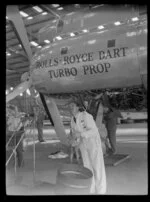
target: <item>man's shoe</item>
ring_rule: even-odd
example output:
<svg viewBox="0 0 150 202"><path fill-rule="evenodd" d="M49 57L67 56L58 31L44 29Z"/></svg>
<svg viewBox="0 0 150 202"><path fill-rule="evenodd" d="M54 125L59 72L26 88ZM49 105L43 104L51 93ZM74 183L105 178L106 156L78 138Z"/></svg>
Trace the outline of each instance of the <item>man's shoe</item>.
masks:
<svg viewBox="0 0 150 202"><path fill-rule="evenodd" d="M113 153L112 149L109 149L109 151L108 149L105 155L105 156L109 156L113 155Z"/></svg>
<svg viewBox="0 0 150 202"><path fill-rule="evenodd" d="M43 140L39 140L39 142L45 142L45 140L41 139Z"/></svg>

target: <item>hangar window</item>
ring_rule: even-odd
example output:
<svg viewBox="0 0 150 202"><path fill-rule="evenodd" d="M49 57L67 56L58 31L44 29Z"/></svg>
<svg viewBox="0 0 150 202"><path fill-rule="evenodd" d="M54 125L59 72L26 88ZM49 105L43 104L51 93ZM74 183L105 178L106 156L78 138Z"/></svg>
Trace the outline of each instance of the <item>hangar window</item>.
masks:
<svg viewBox="0 0 150 202"><path fill-rule="evenodd" d="M63 54L67 54L68 50L68 47L63 47L62 46L61 51L62 56Z"/></svg>
<svg viewBox="0 0 150 202"><path fill-rule="evenodd" d="M107 47L108 48L115 47L115 39L111 40L108 40Z"/></svg>

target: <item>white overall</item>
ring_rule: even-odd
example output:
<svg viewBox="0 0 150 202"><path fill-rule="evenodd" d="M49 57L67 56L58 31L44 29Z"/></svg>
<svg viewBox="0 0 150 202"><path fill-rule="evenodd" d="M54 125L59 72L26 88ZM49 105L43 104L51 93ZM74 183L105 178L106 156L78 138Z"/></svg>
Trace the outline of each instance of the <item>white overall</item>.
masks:
<svg viewBox="0 0 150 202"><path fill-rule="evenodd" d="M90 192L92 194L105 194L106 190L106 178L104 162L102 149L101 144L100 136L95 122L93 118L89 113L85 112L79 112L76 116L76 124L73 119L72 117L71 124L72 130L75 130L73 131L81 134L81 142L79 146L81 153L83 161L84 167L86 167L92 171L93 175L91 187Z"/></svg>

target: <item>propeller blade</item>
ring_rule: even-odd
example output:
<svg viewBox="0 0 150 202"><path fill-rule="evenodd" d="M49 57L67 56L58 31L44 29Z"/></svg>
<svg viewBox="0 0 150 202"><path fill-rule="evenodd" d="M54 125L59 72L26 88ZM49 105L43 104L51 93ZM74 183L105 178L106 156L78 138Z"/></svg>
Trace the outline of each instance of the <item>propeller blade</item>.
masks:
<svg viewBox="0 0 150 202"><path fill-rule="evenodd" d="M21 93L22 93L29 88L30 88L31 84L31 80L27 81L26 81L20 84L15 88L13 92L12 92L6 96L6 103L13 99Z"/></svg>
<svg viewBox="0 0 150 202"><path fill-rule="evenodd" d="M17 6L15 5L10 5L8 6L7 7L7 14L9 21L11 21L14 27L14 29L19 39L22 46L28 57L30 64L31 64L32 55L32 51L30 46L28 36L27 38L27 33L25 28L24 23L20 14Z"/></svg>

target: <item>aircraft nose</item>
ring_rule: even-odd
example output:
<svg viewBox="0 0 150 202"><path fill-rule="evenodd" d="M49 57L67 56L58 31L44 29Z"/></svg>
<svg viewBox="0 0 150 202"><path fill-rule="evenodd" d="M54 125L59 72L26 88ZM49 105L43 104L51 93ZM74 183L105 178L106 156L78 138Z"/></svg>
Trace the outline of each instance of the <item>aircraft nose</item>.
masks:
<svg viewBox="0 0 150 202"><path fill-rule="evenodd" d="M44 82L42 70L41 72L41 69L33 69L32 74L31 72L31 77L34 85L40 84Z"/></svg>

